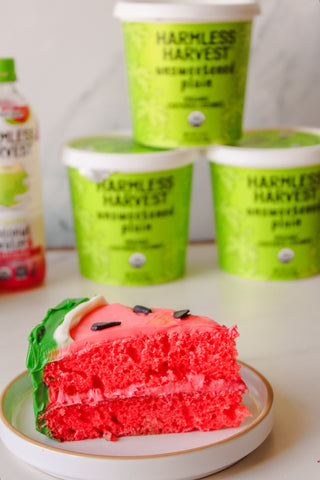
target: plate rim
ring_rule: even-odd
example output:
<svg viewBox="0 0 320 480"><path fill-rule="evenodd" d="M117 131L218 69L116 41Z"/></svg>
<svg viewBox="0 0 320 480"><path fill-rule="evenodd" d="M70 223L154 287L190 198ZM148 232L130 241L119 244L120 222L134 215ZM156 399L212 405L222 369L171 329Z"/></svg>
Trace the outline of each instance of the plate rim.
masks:
<svg viewBox="0 0 320 480"><path fill-rule="evenodd" d="M137 456L136 455L126 456L104 455L98 454L75 452L52 446L33 439L23 433L10 423L5 414L4 409L4 401L7 394L11 387L24 376L29 375L28 369L24 371L11 380L2 392L0 398L0 420L9 431L19 437L25 442L33 444L35 447L51 451L51 452L84 458L107 460L143 460L157 458L187 454L211 448L231 441L246 434L253 429L265 419L270 413L272 409L274 401L274 394L272 386L262 373L243 361L238 361L239 364L249 370L258 377L265 387L267 392L267 399L265 407L259 414L256 419L241 431L234 434L229 437L219 441L202 446L174 452Z"/></svg>

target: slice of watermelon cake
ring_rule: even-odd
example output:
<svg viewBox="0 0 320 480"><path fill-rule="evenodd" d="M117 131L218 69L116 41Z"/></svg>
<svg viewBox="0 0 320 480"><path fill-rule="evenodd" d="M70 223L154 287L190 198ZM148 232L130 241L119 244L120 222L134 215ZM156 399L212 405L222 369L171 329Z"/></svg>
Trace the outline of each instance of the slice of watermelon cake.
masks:
<svg viewBox="0 0 320 480"><path fill-rule="evenodd" d="M89 299L68 299L48 311L46 318L31 331L26 365L31 373L34 391L34 406L37 430L61 442L103 437L113 440L122 436L156 434L176 432L205 431L238 426L249 413L241 398L247 387L240 377L235 340L238 335L236 327L227 328L206 317L193 315L187 310L177 311L161 308L149 308L138 305L132 308L118 304L108 304L102 295Z"/></svg>

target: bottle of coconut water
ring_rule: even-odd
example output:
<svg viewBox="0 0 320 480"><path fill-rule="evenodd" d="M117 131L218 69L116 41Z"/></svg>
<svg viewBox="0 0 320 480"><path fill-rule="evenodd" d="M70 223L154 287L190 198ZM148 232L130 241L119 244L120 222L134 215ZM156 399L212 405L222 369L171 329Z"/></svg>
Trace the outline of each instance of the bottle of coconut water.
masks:
<svg viewBox="0 0 320 480"><path fill-rule="evenodd" d="M10 58L0 59L0 290L13 290L35 286L43 281L45 274L44 234L42 208L41 181L39 155L39 140L37 124L34 114L25 100L17 90L15 82L16 78L14 60Z"/></svg>

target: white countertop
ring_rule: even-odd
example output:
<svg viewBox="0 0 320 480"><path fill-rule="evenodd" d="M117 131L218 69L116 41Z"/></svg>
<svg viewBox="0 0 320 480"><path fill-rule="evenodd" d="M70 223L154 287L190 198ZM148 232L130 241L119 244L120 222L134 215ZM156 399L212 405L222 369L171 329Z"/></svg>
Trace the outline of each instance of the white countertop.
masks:
<svg viewBox="0 0 320 480"><path fill-rule="evenodd" d="M315 480L320 478L320 356L320 276L291 282L255 282L233 277L219 270L216 261L216 247L212 244L189 246L187 274L184 279L168 284L145 287L114 287L97 284L81 277L78 271L76 251L71 250L51 251L47 253L48 272L45 286L19 293L0 294L0 387L1 391L16 375L25 370L25 360L27 349L27 337L32 328L43 319L47 310L65 298L103 294L109 302L119 302L129 305L141 304L178 309L188 308L194 313L210 316L220 323L230 326L237 323L240 336L237 340L239 359L249 364L265 376L273 386L275 397L275 424L271 434L264 443L248 456L233 466L208 478L242 480L281 480ZM53 478L26 465L9 452L0 441L0 480L7 480L43 480Z"/></svg>

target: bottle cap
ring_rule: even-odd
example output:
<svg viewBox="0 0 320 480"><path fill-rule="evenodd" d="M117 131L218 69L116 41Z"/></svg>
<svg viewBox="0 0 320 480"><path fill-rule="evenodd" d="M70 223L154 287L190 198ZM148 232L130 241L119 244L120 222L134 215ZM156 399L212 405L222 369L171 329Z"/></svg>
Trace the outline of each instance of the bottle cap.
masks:
<svg viewBox="0 0 320 480"><path fill-rule="evenodd" d="M16 80L15 68L14 59L10 58L0 58L0 82L11 82Z"/></svg>

